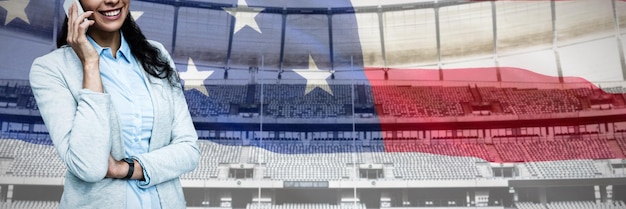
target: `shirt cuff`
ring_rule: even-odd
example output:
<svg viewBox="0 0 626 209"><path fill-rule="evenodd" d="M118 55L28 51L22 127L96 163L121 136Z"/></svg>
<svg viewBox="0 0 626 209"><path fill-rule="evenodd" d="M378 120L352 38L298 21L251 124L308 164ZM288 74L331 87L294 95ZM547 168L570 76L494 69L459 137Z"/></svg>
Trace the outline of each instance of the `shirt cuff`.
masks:
<svg viewBox="0 0 626 209"><path fill-rule="evenodd" d="M143 187L148 186L150 182L150 178L148 173L144 166L144 163L138 158L134 156L131 158L137 161L141 166L143 171L144 179L145 180L138 180L138 186Z"/></svg>
<svg viewBox="0 0 626 209"><path fill-rule="evenodd" d="M82 94L92 94L103 95L107 93L96 92L86 88L84 88L80 90L79 93Z"/></svg>

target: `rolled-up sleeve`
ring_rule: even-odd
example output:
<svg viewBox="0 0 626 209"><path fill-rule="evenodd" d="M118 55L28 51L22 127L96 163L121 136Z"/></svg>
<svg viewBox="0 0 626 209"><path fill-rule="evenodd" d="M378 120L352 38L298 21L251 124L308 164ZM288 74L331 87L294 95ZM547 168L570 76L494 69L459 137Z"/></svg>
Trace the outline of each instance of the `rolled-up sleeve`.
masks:
<svg viewBox="0 0 626 209"><path fill-rule="evenodd" d="M146 181L138 181L140 187L145 188L177 178L181 175L195 169L198 163L200 156L200 152L197 143L197 135L189 113L187 109L187 105L182 93L174 93L178 95L175 99L175 114L171 134L172 139L170 144L159 149L133 157L143 166Z"/></svg>
<svg viewBox="0 0 626 209"><path fill-rule="evenodd" d="M197 166L200 156L200 152L197 143L198 136L192 121L180 82L175 85L168 88L172 95L172 103L173 113L172 118L167 119L172 123L170 143L163 147L134 157L143 166L145 181L138 181L140 187L145 188L178 178L183 174L194 170ZM150 42L160 50L162 55L169 61L170 64L175 70L173 61L163 46L160 43Z"/></svg>
<svg viewBox="0 0 626 209"><path fill-rule="evenodd" d="M39 57L33 63L30 73L30 82L38 107L58 154L67 167L69 172L84 181L89 182L96 182L102 180L107 173L108 159L111 149L111 135L110 122L111 100L110 95L91 91L84 89L80 90L75 98L60 70L76 70L74 69L59 69L69 65L59 65L45 57Z"/></svg>

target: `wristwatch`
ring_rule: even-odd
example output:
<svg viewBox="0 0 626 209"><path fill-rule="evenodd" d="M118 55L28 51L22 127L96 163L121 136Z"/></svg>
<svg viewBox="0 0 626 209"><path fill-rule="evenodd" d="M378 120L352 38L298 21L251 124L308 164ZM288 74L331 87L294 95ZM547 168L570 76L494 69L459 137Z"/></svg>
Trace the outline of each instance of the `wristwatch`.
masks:
<svg viewBox="0 0 626 209"><path fill-rule="evenodd" d="M131 158L125 158L123 159L127 164L128 162L129 168L127 175L122 179L131 179L132 176L134 172L134 160Z"/></svg>

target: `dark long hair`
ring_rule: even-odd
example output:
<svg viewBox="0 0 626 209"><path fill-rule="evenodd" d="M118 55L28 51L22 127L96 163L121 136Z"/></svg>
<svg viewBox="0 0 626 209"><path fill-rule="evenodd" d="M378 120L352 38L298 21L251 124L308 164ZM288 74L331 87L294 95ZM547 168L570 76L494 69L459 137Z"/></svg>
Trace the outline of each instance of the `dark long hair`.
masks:
<svg viewBox="0 0 626 209"><path fill-rule="evenodd" d="M140 63L147 73L157 78L166 79L173 85L179 81L179 78L176 72L169 64L168 58L160 55L160 50L149 43L131 16L129 12L121 28L123 35L130 47L131 52ZM68 20L66 16L63 27L57 40L57 47L59 48L67 44Z"/></svg>

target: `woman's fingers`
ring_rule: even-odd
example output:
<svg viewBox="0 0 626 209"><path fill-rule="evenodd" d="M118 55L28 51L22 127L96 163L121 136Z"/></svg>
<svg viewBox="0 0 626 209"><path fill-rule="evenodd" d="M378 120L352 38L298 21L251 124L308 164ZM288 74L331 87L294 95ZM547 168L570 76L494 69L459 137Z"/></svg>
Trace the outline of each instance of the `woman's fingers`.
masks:
<svg viewBox="0 0 626 209"><path fill-rule="evenodd" d="M86 19L93 14L93 11L87 11L82 14L78 15L78 6L74 2L69 10L68 21L68 43L76 43L79 41L86 41L85 34L89 26L94 25L95 21Z"/></svg>
<svg viewBox="0 0 626 209"><path fill-rule="evenodd" d="M85 34L89 26L93 25L96 22L93 20L86 19L89 17L93 14L93 11L88 11L84 13L77 18L79 21L80 22L78 28L78 34L82 36L85 36ZM81 21L82 19L82 23Z"/></svg>
<svg viewBox="0 0 626 209"><path fill-rule="evenodd" d="M68 20L67 24L68 24L67 30L68 28L67 35L67 36L66 40L69 44L72 39L73 31L74 31L72 25L74 18L75 5L74 3L69 7L68 16Z"/></svg>
<svg viewBox="0 0 626 209"><path fill-rule="evenodd" d="M95 20L90 20L86 19L93 15L93 11L87 11L82 14L78 14L78 5L74 3L70 6L68 16L68 23L67 44L71 46L74 50L78 56L81 61L97 61L98 56L93 46L88 41L86 33L88 29L91 25L95 24Z"/></svg>

